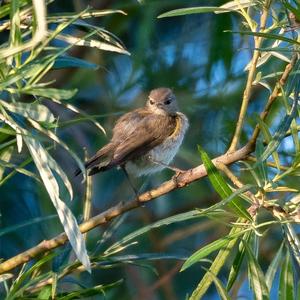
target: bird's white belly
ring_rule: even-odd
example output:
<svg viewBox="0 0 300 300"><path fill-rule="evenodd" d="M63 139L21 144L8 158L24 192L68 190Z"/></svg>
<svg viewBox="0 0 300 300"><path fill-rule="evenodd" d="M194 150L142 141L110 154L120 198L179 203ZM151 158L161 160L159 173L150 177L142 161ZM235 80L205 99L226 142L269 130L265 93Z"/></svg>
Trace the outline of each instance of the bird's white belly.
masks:
<svg viewBox="0 0 300 300"><path fill-rule="evenodd" d="M126 170L130 173L138 177L139 176L145 175L157 172L163 169L172 161L178 150L183 140L184 136L189 124L187 119L185 115L181 113L177 113L177 124L173 134L166 139L159 145L155 147L147 153L142 161L131 161L126 164Z"/></svg>

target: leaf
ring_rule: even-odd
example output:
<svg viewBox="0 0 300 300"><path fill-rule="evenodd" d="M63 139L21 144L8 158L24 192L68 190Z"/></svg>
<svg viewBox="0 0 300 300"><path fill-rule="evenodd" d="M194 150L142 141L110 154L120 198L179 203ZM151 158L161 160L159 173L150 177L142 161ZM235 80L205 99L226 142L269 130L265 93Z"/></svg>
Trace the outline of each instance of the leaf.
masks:
<svg viewBox="0 0 300 300"><path fill-rule="evenodd" d="M93 48L97 48L100 50L115 52L128 55L130 56L132 54L122 47L113 45L113 44L108 43L101 41L100 41L93 39L86 39L73 36L64 34L60 34L56 36L57 39L62 40L70 44L78 46L85 46Z"/></svg>
<svg viewBox="0 0 300 300"><path fill-rule="evenodd" d="M260 32L242 31L233 31L227 30L223 32L230 32L235 34L248 35L254 36L263 37L267 39L274 40L279 40L284 41L288 43L290 43L294 45L300 45L300 42L296 41L298 40L291 39L281 35L277 34L266 33Z"/></svg>
<svg viewBox="0 0 300 300"><path fill-rule="evenodd" d="M241 9L242 8L247 8L251 6L257 5L258 3L252 0L233 0L235 1L230 1L226 3L219 7L221 8L228 9L228 11L226 12L233 11L237 11ZM223 12L216 11L215 14L222 13Z"/></svg>
<svg viewBox="0 0 300 300"><path fill-rule="evenodd" d="M264 275L260 267L258 262L251 249L245 241L245 247L247 258L249 274L249 276L251 288L255 296L255 299L263 299L267 300L270 299L269 296L269 292Z"/></svg>
<svg viewBox="0 0 300 300"><path fill-rule="evenodd" d="M49 159L49 155L45 149L41 145L38 141L27 136L24 137L25 141L38 170L43 181L46 189L56 209L61 222L63 226L67 236L77 257L85 267L87 271L91 272L90 262L85 245L85 242L83 236L80 231L76 220L74 216L70 210L60 198L59 195L59 187L57 182L48 164Z"/></svg>
<svg viewBox="0 0 300 300"><path fill-rule="evenodd" d="M80 299L87 299L92 297L93 296L98 296L101 294L105 295L104 291L115 287L120 285L123 281L123 279L122 279L110 284L102 285L95 286L91 288L87 288L80 290L72 292L70 292L62 294L58 294L57 297L59 300L63 300Z"/></svg>
<svg viewBox="0 0 300 300"><path fill-rule="evenodd" d="M161 18L178 16L194 14L202 13L221 12L229 12L228 8L214 7L190 7L188 8L184 8L172 10L168 12L162 14L157 17L157 18Z"/></svg>
<svg viewBox="0 0 300 300"><path fill-rule="evenodd" d="M10 273L3 273L5 274L1 274L0 277L0 283L1 283L9 279L14 277L14 274Z"/></svg>
<svg viewBox="0 0 300 300"><path fill-rule="evenodd" d="M276 272L279 270L280 261L281 263L283 255L283 250L284 242L282 242L281 245L272 261L267 270L265 278L266 278L266 283L270 291L271 291L272 286Z"/></svg>
<svg viewBox="0 0 300 300"><path fill-rule="evenodd" d="M232 264L230 271L226 288L228 292L231 289L239 273L239 271L245 256L245 246L243 241L247 242L245 243L249 242L249 241L251 237L251 232L246 232L242 239L244 240L239 243L238 251Z"/></svg>
<svg viewBox="0 0 300 300"><path fill-rule="evenodd" d="M32 218L34 219L29 220L24 222L18 223L15 225L1 229L0 230L0 237L6 234L11 233L19 229L21 229L27 226L33 225L36 224L49 220L56 218L57 218L57 215L49 215L51 216Z"/></svg>
<svg viewBox="0 0 300 300"><path fill-rule="evenodd" d="M268 159L268 158L279 146L290 126L294 118L297 111L297 104L298 100L294 98L292 107L290 112L286 114L282 121L280 123L277 130L274 135L272 140L268 145L265 150L261 155L258 162L262 162ZM256 166L258 163L257 161Z"/></svg>
<svg viewBox="0 0 300 300"><path fill-rule="evenodd" d="M96 64L89 62L85 60L70 56L64 55L65 56L60 56L56 59L54 64L53 67L55 69L68 68L73 67L77 68L81 68L97 70L99 66Z"/></svg>
<svg viewBox="0 0 300 300"><path fill-rule="evenodd" d="M237 239L232 239L226 246L225 248L221 249L218 253L211 266L209 269L210 273L211 271L216 277L222 267L228 259L228 258L231 254L233 249L235 246ZM189 299L192 300L198 300L205 294L207 290L210 286L213 281L212 277L207 273L206 273L201 280L194 291ZM237 227L233 227L230 232L229 235L237 234L243 230L242 228ZM241 219L237 220L241 222Z"/></svg>
<svg viewBox="0 0 300 300"><path fill-rule="evenodd" d="M43 122L52 123L56 120L54 116L51 112L45 105L36 103L24 103L20 102L8 103L2 100L0 100L0 104L4 106L5 108L11 112L19 114L26 118L29 117L37 121Z"/></svg>
<svg viewBox="0 0 300 300"><path fill-rule="evenodd" d="M217 278L216 275L209 270L207 270L208 277L209 275L213 281L214 282L217 289L219 295L222 300L231 300L230 296L229 295L223 285L223 284L220 279Z"/></svg>
<svg viewBox="0 0 300 300"><path fill-rule="evenodd" d="M221 197L223 199L228 197L233 193L231 189L227 184L226 182L220 174L215 166L205 151L198 145L198 150L200 154L201 158L206 169L208 174L208 177L211 183L216 191ZM239 216L246 219L251 220L251 217L247 211L242 204L242 200L238 197L237 197L232 200L232 201L228 203L228 207L231 209Z"/></svg>
<svg viewBox="0 0 300 300"><path fill-rule="evenodd" d="M12 154L14 147L12 146L9 147L0 152L0 158L2 161L9 162L12 156ZM0 164L0 182L2 179L4 174L5 168L5 166L4 166Z"/></svg>
<svg viewBox="0 0 300 300"><path fill-rule="evenodd" d="M290 257L289 251L286 251L285 260L284 258L283 264L281 269L279 285L279 295L278 295L280 300L290 300L295 299L296 291L296 286L294 285L293 276L293 272Z"/></svg>
<svg viewBox="0 0 300 300"><path fill-rule="evenodd" d="M226 247L232 240L236 240L239 236L245 233L244 229L243 231L238 231L228 235L213 242L203 247L191 255L185 262L182 267L180 271L183 271L207 256L211 253L223 247L226 248Z"/></svg>
<svg viewBox="0 0 300 300"><path fill-rule="evenodd" d="M77 89L69 90L60 89L50 88L41 88L32 87L28 88L22 89L18 92L37 96L39 96L52 99L59 99L57 100L69 99L73 97L77 92Z"/></svg>
<svg viewBox="0 0 300 300"><path fill-rule="evenodd" d="M124 237L120 240L108 248L104 253L106 255L110 255L118 251L118 249L123 249L124 245L131 241L137 237L155 228L157 228L171 224L185 221L200 217L200 214L198 210L193 210L188 212L175 215L156 222L152 224L143 227Z"/></svg>
<svg viewBox="0 0 300 300"><path fill-rule="evenodd" d="M265 123L258 115L256 119L259 125L264 136L264 138L268 145L271 142L272 138L272 136L266 123ZM278 153L275 150L272 154L274 161L279 172L280 172L280 161Z"/></svg>

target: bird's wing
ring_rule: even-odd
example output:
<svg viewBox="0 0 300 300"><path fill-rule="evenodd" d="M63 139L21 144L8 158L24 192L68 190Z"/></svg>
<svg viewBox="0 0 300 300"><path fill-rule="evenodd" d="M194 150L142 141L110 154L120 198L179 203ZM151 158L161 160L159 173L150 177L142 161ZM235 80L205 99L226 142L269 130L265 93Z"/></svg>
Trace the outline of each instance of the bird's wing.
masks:
<svg viewBox="0 0 300 300"><path fill-rule="evenodd" d="M114 135L112 141L116 146L109 166L112 167L117 165L121 165L134 158L136 158L146 153L161 143L169 136L172 134L176 126L176 121L175 117L171 117L160 115L147 114L142 117L136 117L134 122L134 126L130 126L127 131L123 131L122 133L116 137L116 126L114 130ZM120 135L121 135L123 139L120 140ZM121 130L121 126L117 130Z"/></svg>

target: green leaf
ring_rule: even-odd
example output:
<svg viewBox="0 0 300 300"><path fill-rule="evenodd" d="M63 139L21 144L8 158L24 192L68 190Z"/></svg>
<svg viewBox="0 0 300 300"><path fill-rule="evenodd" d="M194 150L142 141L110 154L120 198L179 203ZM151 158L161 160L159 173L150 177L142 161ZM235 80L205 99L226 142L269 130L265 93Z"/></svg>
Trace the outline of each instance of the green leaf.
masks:
<svg viewBox="0 0 300 300"><path fill-rule="evenodd" d="M42 300L46 300L50 299L51 294L52 290L52 287L50 285L46 285L40 292L37 297L37 299Z"/></svg>
<svg viewBox="0 0 300 300"><path fill-rule="evenodd" d="M85 60L70 56L64 55L65 56L60 56L56 59L54 64L53 67L54 69L69 68L71 67L80 68L90 69L97 70L99 66L96 64L89 62Z"/></svg>
<svg viewBox="0 0 300 300"><path fill-rule="evenodd" d="M268 300L269 298L269 290L263 273L256 258L253 253L251 249L246 242L245 243L244 241L247 258L249 275L250 283L251 288L254 294L256 299Z"/></svg>
<svg viewBox="0 0 300 300"><path fill-rule="evenodd" d="M268 33L259 32L243 31L233 31L227 30L223 32L230 32L236 34L247 35L263 37L267 39L279 40L284 41L290 43L294 45L300 45L300 42L296 41L298 40L291 39L281 35Z"/></svg>
<svg viewBox="0 0 300 300"><path fill-rule="evenodd" d="M280 300L291 300L295 299L296 291L296 286L294 285L293 276L293 272L290 257L289 251L286 251L285 260L284 258L283 264L281 269L279 287L279 295L278 295Z"/></svg>
<svg viewBox="0 0 300 300"><path fill-rule="evenodd" d="M282 242L280 247L272 261L268 268L267 272L266 273L266 283L269 289L270 290L271 290L274 279L276 273L279 269L280 262L282 261L283 253L283 247L285 242Z"/></svg>
<svg viewBox="0 0 300 300"><path fill-rule="evenodd" d="M225 248L221 249L218 253L218 254L214 260L209 270L211 272L217 276L222 267L226 262L231 254L234 247L235 247L237 241L237 237L236 239L233 239L227 244ZM198 300L205 294L207 290L210 286L213 281L211 277L208 272L203 276L203 277L199 283L189 299L192 300ZM243 229L239 227L233 227L230 232L229 235L239 234ZM239 219L238 218L238 222L243 220Z"/></svg>
<svg viewBox="0 0 300 300"><path fill-rule="evenodd" d="M243 231L238 231L228 235L213 242L203 247L191 255L186 261L183 265L180 271L183 271L207 256L211 253L223 247L226 248L226 247L232 240L236 240L239 236L245 233L245 230L241 230ZM250 229L246 230L247 231Z"/></svg>
<svg viewBox="0 0 300 300"><path fill-rule="evenodd" d="M60 89L50 88L39 88L32 87L28 88L22 89L18 92L37 96L46 97L46 98L62 100L63 99L69 99L73 97L77 92L77 89L69 90Z"/></svg>
<svg viewBox="0 0 300 300"><path fill-rule="evenodd" d="M270 132L267 124L266 124L258 115L256 119L260 127L263 134L265 140L268 145L271 142L272 138L272 136ZM280 170L280 161L278 153L275 150L272 154L274 161L278 170L279 172Z"/></svg>
<svg viewBox="0 0 300 300"><path fill-rule="evenodd" d="M222 300L231 300L231 298L224 287L224 286L220 279L217 278L216 275L209 270L207 270L208 277L209 276L210 276L214 283L217 289L219 295Z"/></svg>
<svg viewBox="0 0 300 300"><path fill-rule="evenodd" d="M184 8L172 10L168 12L162 14L157 17L157 18L161 18L179 16L186 15L203 13L220 12L227 12L231 11L227 8L213 7L191 7L187 8Z"/></svg>
<svg viewBox="0 0 300 300"><path fill-rule="evenodd" d="M12 155L14 148L15 147L11 146L7 148L0 152L0 160L7 162L9 162L12 156ZM4 174L5 168L6 167L0 164L0 182L2 179Z"/></svg>
<svg viewBox="0 0 300 300"><path fill-rule="evenodd" d="M297 105L298 99L294 99L292 107L290 112L286 114L282 121L280 123L277 130L274 135L272 140L268 145L263 153L260 157L259 161L264 161L268 159L268 158L279 146L290 126L294 118L297 111Z"/></svg>
<svg viewBox="0 0 300 300"><path fill-rule="evenodd" d="M92 297L93 296L98 296L101 294L105 295L105 290L106 290L119 286L122 282L123 284L123 279L122 279L113 283L104 285L100 285L90 288L88 288L72 292L68 292L63 294L58 294L57 297L60 300L83 299L87 299Z"/></svg>
<svg viewBox="0 0 300 300"><path fill-rule="evenodd" d="M6 234L11 233L19 229L23 229L25 227L43 222L49 220L56 218L57 218L57 215L50 215L50 216L34 218L24 222L18 223L15 225L1 229L0 230L0 237Z"/></svg>
<svg viewBox="0 0 300 300"><path fill-rule="evenodd" d="M51 111L44 105L35 102L31 103L26 103L18 102L8 103L2 100L0 100L0 104L4 106L5 108L11 112L21 115L26 118L29 117L37 121L51 123L55 122L55 118Z"/></svg>
<svg viewBox="0 0 300 300"><path fill-rule="evenodd" d="M221 197L223 199L228 197L233 193L231 189L223 178L218 171L206 152L198 145L198 150L200 154L201 158L206 169L208 174L208 177L211 183L216 191ZM238 216L246 219L251 220L251 217L245 208L242 204L242 200L238 197L237 197L232 200L232 201L228 203L228 207L234 211Z"/></svg>
<svg viewBox="0 0 300 300"><path fill-rule="evenodd" d="M200 218L198 217L202 214L197 210L193 210L188 212L169 217L162 220L160 220L154 223L143 227L126 236L111 246L103 253L106 255L110 255L123 249L125 246L127 244L134 239L139 236L155 228L157 228L171 224L185 221L190 220L196 218Z"/></svg>
<svg viewBox="0 0 300 300"><path fill-rule="evenodd" d="M246 243L250 240L251 236L251 232L247 232L243 237L241 242L239 243L239 247L231 268L230 271L226 288L228 292L231 289L239 273L239 271L245 256L245 246L243 241L247 242Z"/></svg>

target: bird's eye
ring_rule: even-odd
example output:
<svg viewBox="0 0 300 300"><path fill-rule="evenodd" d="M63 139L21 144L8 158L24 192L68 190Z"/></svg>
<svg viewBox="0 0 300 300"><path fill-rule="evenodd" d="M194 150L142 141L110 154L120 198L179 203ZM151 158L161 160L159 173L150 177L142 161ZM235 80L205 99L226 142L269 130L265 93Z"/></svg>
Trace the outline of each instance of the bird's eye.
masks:
<svg viewBox="0 0 300 300"><path fill-rule="evenodd" d="M149 102L152 106L154 103L154 101L153 100L149 100Z"/></svg>
<svg viewBox="0 0 300 300"><path fill-rule="evenodd" d="M164 104L169 105L171 102L170 98L168 101L167 99L164 103Z"/></svg>

